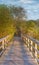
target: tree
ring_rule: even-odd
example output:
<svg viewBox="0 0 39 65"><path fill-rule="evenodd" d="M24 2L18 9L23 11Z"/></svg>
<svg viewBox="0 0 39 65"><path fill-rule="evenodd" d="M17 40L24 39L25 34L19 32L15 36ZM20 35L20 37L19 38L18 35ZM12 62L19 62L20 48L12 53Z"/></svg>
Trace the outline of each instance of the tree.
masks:
<svg viewBox="0 0 39 65"><path fill-rule="evenodd" d="M30 20L26 22L27 32L28 35L33 36L33 32L35 27L35 21L31 20Z"/></svg>
<svg viewBox="0 0 39 65"><path fill-rule="evenodd" d="M20 30L21 31L20 29L21 21L23 21L24 18L26 18L26 14L25 9L21 7L11 6L10 8L11 16L14 17L16 27L18 34Z"/></svg>
<svg viewBox="0 0 39 65"><path fill-rule="evenodd" d="M24 8L20 7L12 6L10 8L10 12L11 12L13 17L16 19L21 20L21 19L24 20L22 19L26 17L25 14L26 13Z"/></svg>
<svg viewBox="0 0 39 65"><path fill-rule="evenodd" d="M15 32L15 27L13 21L14 21L11 16L11 14L9 9L10 8L5 5L0 5L0 37L3 37L9 34L11 34Z"/></svg>

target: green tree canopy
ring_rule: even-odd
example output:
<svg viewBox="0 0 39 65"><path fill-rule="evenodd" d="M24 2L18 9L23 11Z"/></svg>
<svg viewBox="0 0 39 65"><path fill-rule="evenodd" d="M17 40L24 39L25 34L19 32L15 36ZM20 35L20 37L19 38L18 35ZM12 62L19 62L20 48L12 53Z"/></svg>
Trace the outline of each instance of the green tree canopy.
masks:
<svg viewBox="0 0 39 65"><path fill-rule="evenodd" d="M11 16L11 14L8 6L4 5L0 5L0 37L5 36L9 34L14 33L15 29L14 22L14 20Z"/></svg>

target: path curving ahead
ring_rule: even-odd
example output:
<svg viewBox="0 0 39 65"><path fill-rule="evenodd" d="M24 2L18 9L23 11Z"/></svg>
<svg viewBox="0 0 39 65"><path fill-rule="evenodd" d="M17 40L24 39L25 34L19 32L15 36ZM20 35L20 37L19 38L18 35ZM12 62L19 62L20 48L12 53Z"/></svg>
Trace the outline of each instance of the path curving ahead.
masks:
<svg viewBox="0 0 39 65"><path fill-rule="evenodd" d="M36 61L34 59L31 55L31 54L26 46L23 42L20 37L15 37L14 40L14 42L11 42L11 44L6 50L2 56L1 58L0 56L0 65L37 65Z"/></svg>

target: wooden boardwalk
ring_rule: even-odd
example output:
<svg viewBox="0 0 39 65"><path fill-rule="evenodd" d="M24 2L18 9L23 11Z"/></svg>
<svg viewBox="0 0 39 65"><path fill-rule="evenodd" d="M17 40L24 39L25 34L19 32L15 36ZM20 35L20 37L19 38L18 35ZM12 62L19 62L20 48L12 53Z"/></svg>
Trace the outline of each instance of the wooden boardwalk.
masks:
<svg viewBox="0 0 39 65"><path fill-rule="evenodd" d="M32 58L31 54L26 46L23 42L20 37L15 37L14 40L14 42L10 42L11 44L6 50L2 56L0 58L0 65L37 65L37 63L33 57Z"/></svg>

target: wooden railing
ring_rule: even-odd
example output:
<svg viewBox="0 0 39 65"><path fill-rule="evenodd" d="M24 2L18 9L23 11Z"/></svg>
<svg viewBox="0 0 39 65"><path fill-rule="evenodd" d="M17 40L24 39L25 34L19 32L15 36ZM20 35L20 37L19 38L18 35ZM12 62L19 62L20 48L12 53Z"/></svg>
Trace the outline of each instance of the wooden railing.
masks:
<svg viewBox="0 0 39 65"><path fill-rule="evenodd" d="M22 34L21 36L27 47L28 47L29 51L31 51L31 55L36 59L37 63L39 63L39 41L30 37L31 36L25 35Z"/></svg>
<svg viewBox="0 0 39 65"><path fill-rule="evenodd" d="M0 57L2 55L7 46L9 41L11 41L9 39L10 35L8 35L5 37L0 39Z"/></svg>

